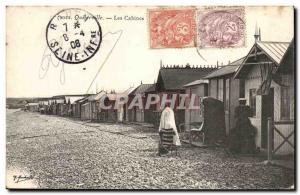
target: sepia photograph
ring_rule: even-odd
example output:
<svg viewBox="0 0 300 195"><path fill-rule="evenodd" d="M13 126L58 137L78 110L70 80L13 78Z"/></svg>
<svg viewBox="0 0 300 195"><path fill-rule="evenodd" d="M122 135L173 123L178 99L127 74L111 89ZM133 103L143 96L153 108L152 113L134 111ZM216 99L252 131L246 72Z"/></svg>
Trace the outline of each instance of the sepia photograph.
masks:
<svg viewBox="0 0 300 195"><path fill-rule="evenodd" d="M6 6L5 52L6 96L5 156L6 160L5 187L9 190L189 190L201 191L205 190L220 191L245 190L257 191L268 190L296 191L296 137L295 133L296 121L296 55L296 26L295 20L296 10L295 6L201 5L179 6L83 6L30 6L12 5Z"/></svg>

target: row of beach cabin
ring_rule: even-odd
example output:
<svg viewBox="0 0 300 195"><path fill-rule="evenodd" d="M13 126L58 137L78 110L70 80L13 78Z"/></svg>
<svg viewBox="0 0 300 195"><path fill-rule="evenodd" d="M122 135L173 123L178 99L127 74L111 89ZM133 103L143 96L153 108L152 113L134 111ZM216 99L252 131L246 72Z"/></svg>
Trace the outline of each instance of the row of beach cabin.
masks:
<svg viewBox="0 0 300 195"><path fill-rule="evenodd" d="M157 104L151 105L149 109L140 108L136 106L131 109L127 108L136 95L141 95L144 107L149 94L156 94L161 97L167 93L169 98L174 94L196 94L196 99L195 104L201 105L201 98L209 96L215 98L223 102L224 106L226 131L227 136L230 136L230 131L235 125L234 109L239 105L239 98L245 98L251 109L251 115L250 120L257 130L256 141L256 146L262 149L267 149L268 131L268 118L271 118L276 129L274 134L273 147L278 148L276 153L283 154L289 154L294 152L294 129L295 125L294 120L294 65L294 39L290 42L272 42L262 41L256 36L255 43L247 54L239 59L224 66L194 66L188 64L184 66L174 65L165 65L161 64L156 83L150 84L141 84L135 88L130 88L122 93L100 91L96 94L70 95L55 96L50 98L44 98L39 100L39 110L44 113L77 118L83 120L88 120L100 122L127 122L150 123L157 127L161 110L159 101ZM198 109L193 110L189 109L181 110L175 108L179 105L180 99L178 95L174 109L176 124L189 124L195 122L203 122L203 109ZM101 110L100 105L100 99L105 95L105 104L114 104L118 96L128 96L128 102L120 106L116 109L109 109Z"/></svg>

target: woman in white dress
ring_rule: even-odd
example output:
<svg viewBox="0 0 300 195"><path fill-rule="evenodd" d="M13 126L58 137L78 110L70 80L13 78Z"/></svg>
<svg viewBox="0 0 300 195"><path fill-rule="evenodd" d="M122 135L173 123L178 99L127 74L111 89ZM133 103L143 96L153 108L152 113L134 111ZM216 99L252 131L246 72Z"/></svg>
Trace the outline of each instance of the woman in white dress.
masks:
<svg viewBox="0 0 300 195"><path fill-rule="evenodd" d="M161 131L163 129L173 129L175 132L175 136L173 136L173 144L177 146L179 146L181 145L179 137L176 126L174 114L173 110L168 106L163 110L163 111L161 115L160 123L159 127L159 131Z"/></svg>

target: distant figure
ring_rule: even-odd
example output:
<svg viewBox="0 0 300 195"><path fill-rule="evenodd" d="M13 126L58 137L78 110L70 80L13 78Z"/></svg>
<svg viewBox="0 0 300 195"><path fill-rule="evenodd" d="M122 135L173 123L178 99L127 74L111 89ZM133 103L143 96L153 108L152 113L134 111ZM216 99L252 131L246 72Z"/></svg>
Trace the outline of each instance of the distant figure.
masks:
<svg viewBox="0 0 300 195"><path fill-rule="evenodd" d="M163 129L173 129L175 133L175 136L173 136L173 144L177 146L179 146L181 145L177 130L176 124L175 121L174 113L172 109L168 106L166 106L166 107L163 111L161 115L160 123L159 128L159 132ZM166 150L165 152L167 152Z"/></svg>
<svg viewBox="0 0 300 195"><path fill-rule="evenodd" d="M255 151L256 146L255 145L255 139L256 131L255 127L251 124L251 122L248 117L252 116L251 115L251 111L250 107L246 105L246 99L244 98L240 98L239 101L240 105L239 106L235 108L235 112L236 124L235 128L232 129L231 134L230 149L235 152L251 153Z"/></svg>

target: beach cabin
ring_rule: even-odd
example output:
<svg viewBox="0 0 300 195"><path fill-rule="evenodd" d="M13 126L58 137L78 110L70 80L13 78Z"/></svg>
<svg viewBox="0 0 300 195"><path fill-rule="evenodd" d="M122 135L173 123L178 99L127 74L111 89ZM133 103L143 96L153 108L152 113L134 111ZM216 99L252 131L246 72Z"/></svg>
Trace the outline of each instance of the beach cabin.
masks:
<svg viewBox="0 0 300 195"><path fill-rule="evenodd" d="M257 128L256 145L262 149L267 149L268 143L268 119L270 117L273 131L273 154L290 154L294 152L294 147L295 109L295 91L294 93L295 85L294 77L295 75L294 40L287 42L260 41L260 34L257 33L255 43L252 47L235 74L235 78L245 80L245 98L247 99L247 103L251 108L252 115L250 119L253 125Z"/></svg>
<svg viewBox="0 0 300 195"><path fill-rule="evenodd" d="M239 104L238 98L244 97L244 84L242 79L234 79L234 75L236 71L245 58L243 57L227 65L223 66L216 70L211 73L204 78L209 80L208 89L208 96L215 98L223 102L224 105L225 117L226 135L229 136L231 130L235 125L235 120L234 113L235 109Z"/></svg>
<svg viewBox="0 0 300 195"><path fill-rule="evenodd" d="M201 105L201 104L203 97L209 96L208 95L208 86L209 80L205 79L199 79L184 85L185 89L185 93L189 95L188 96L186 100L186 105L190 105L188 104L191 103L191 98L193 94L195 96L193 105L195 106L199 106L199 109L185 109L185 127L186 129L190 129L190 124L193 123L199 123L203 122L203 105Z"/></svg>
<svg viewBox="0 0 300 195"><path fill-rule="evenodd" d="M125 106L127 114L127 120L125 121L132 122L145 122L145 106L147 98L145 91L149 89L149 88L153 86L153 84L142 84L142 83L132 91L128 96L128 101ZM128 108L133 99L137 96L141 96L142 102L142 108L139 108L139 106L135 106L130 109Z"/></svg>
<svg viewBox="0 0 300 195"><path fill-rule="evenodd" d="M203 79L207 75L213 71L217 69L217 66L199 66L187 64L186 66L173 65L169 65L163 66L162 63L160 68L157 80L156 87L156 92L160 97L160 101L157 105L157 111L161 111L160 107L162 98L164 94L167 94L167 99L171 101L172 95L177 95L175 103L174 111L176 124L178 125L185 122L185 110L183 109L177 110L176 108L179 104L180 100L179 95L181 94L185 94L185 87L183 86L196 80Z"/></svg>

